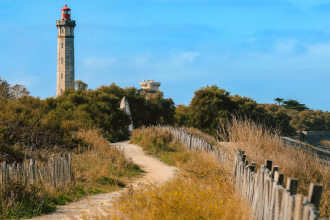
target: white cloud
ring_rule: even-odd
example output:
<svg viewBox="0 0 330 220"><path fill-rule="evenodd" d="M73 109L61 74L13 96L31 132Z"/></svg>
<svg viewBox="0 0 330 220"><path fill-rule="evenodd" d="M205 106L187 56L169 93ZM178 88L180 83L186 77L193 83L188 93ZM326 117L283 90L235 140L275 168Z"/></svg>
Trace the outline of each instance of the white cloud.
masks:
<svg viewBox="0 0 330 220"><path fill-rule="evenodd" d="M135 65L142 66L148 64L146 65L150 64L151 60L151 59L153 55L152 53L140 53L142 54L132 55L128 56L129 61L128 61L131 65Z"/></svg>
<svg viewBox="0 0 330 220"><path fill-rule="evenodd" d="M195 62L196 58L200 56L200 53L194 52L185 52L181 53L169 53L171 60L172 63L176 65L191 64L193 64Z"/></svg>
<svg viewBox="0 0 330 220"><path fill-rule="evenodd" d="M313 45L308 45L306 46L308 51L311 55L318 56L326 56L330 55L330 44L315 44Z"/></svg>
<svg viewBox="0 0 330 220"><path fill-rule="evenodd" d="M297 40L293 39L289 39L287 40L278 42L275 44L275 48L274 48L276 52L281 53L293 53L295 50L297 44Z"/></svg>

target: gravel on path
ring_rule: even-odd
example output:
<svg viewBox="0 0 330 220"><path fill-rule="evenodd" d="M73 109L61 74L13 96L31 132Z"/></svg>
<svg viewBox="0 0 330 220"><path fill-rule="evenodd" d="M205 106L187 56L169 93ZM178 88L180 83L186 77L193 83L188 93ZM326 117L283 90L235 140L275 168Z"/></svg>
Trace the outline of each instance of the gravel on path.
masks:
<svg viewBox="0 0 330 220"><path fill-rule="evenodd" d="M133 144L129 144L129 140L125 142L113 143L111 147L117 146L123 148L126 158L131 158L134 163L140 166L141 169L146 172L142 177L135 180L132 184L133 188L137 188L140 183L161 183L169 180L178 169L174 167L169 166L159 160L159 159L149 155L146 155L141 147ZM111 193L101 194L89 196L81 201L75 202L62 206L58 206L56 211L50 214L38 217L32 218L38 220L55 220L59 219L63 220L76 219L82 219L84 215L92 215L97 212L103 213L102 209L107 206L111 206L111 200L115 197L119 195L127 189L125 188Z"/></svg>

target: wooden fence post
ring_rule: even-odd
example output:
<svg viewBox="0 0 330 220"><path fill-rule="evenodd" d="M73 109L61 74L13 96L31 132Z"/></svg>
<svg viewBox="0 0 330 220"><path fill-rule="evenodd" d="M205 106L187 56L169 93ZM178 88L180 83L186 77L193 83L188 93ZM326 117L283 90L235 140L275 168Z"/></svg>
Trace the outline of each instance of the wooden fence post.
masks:
<svg viewBox="0 0 330 220"><path fill-rule="evenodd" d="M193 135L191 133L190 137L190 141L189 148L192 149L192 143Z"/></svg>
<svg viewBox="0 0 330 220"><path fill-rule="evenodd" d="M302 208L303 196L298 194L299 195L295 195L295 203L294 218L292 219L297 220L301 220L302 218Z"/></svg>
<svg viewBox="0 0 330 220"><path fill-rule="evenodd" d="M323 185L315 184L316 183L311 183L310 186L308 198L308 202L313 203L315 207L318 211L319 207L321 198L322 191L323 189Z"/></svg>
<svg viewBox="0 0 330 220"><path fill-rule="evenodd" d="M34 183L33 182L35 181L35 161L34 159L30 159L29 170L30 179L29 183L30 185Z"/></svg>
<svg viewBox="0 0 330 220"><path fill-rule="evenodd" d="M268 158L265 163L267 169L270 171L272 170L272 160L268 160Z"/></svg>
<svg viewBox="0 0 330 220"><path fill-rule="evenodd" d="M1 172L2 178L1 183L4 184L6 183L6 177L7 179L6 174L6 167L7 167L5 162L4 161L1 165Z"/></svg>
<svg viewBox="0 0 330 220"><path fill-rule="evenodd" d="M272 171L271 175L273 176L271 176L273 180L274 178L274 176L275 172L279 170L279 166L273 165L275 166L273 166L271 171Z"/></svg>
<svg viewBox="0 0 330 220"><path fill-rule="evenodd" d="M252 162L249 164L244 150L239 149L234 156L234 172L235 188L241 191L242 195L248 200L252 210L250 220L317 220L319 217L319 207L323 186L317 184L311 183L308 198L301 195L296 195L297 192L298 180L293 178L288 178L286 188L283 187L284 173L279 171L279 166L273 165L272 160L266 160L264 165L259 168L255 174L256 163ZM166 128L173 133L176 139L191 149L198 150L216 155L219 162L222 163L227 160L226 151L223 149L218 149L214 150L210 144L199 137L194 137L188 134L183 130L182 131L168 127ZM65 169L71 170L71 168L66 168L71 166L71 162L65 159L64 164Z"/></svg>
<svg viewBox="0 0 330 220"><path fill-rule="evenodd" d="M298 179L291 178L287 178L287 182L286 189L290 191L291 195L296 195L298 184Z"/></svg>

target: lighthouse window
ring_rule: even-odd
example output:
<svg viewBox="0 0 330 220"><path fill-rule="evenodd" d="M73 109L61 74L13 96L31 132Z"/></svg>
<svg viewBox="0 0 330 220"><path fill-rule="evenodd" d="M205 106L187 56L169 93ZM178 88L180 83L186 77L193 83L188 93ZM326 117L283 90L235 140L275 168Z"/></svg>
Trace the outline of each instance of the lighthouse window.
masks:
<svg viewBox="0 0 330 220"><path fill-rule="evenodd" d="M61 30L62 34L64 32L64 28L62 28Z"/></svg>
<svg viewBox="0 0 330 220"><path fill-rule="evenodd" d="M61 64L63 64L63 58L61 58Z"/></svg>
<svg viewBox="0 0 330 220"><path fill-rule="evenodd" d="M61 75L61 79L63 79L63 72Z"/></svg>
<svg viewBox="0 0 330 220"><path fill-rule="evenodd" d="M63 48L63 43L61 43L61 48Z"/></svg>

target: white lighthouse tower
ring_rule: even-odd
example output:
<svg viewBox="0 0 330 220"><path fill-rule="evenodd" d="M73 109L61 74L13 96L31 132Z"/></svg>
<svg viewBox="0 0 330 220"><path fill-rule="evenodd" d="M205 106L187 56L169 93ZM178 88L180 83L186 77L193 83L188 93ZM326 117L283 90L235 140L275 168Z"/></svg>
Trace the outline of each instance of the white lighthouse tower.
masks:
<svg viewBox="0 0 330 220"><path fill-rule="evenodd" d="M75 21L71 19L71 9L67 7L67 4L64 5L66 6L61 9L61 20L56 20L56 24L58 31L57 59L57 87L56 96L61 95L65 90L67 88L73 87L73 82L75 79L74 56L74 29L76 25Z"/></svg>

